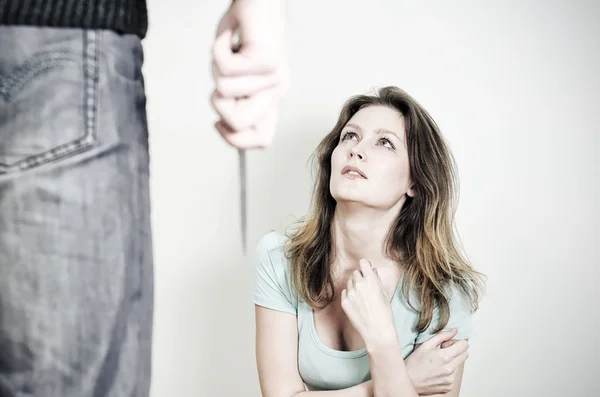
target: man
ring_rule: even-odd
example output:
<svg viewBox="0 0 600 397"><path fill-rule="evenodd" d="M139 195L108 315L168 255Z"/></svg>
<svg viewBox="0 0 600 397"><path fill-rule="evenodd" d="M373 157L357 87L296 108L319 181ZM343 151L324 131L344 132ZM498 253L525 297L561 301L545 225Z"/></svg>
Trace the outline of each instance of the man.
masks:
<svg viewBox="0 0 600 397"><path fill-rule="evenodd" d="M0 396L123 397L148 396L150 387L153 298L152 235L150 225L149 164L144 85L142 73L143 51L141 43L147 32L147 16L145 0L96 0L92 2L71 0L0 0ZM220 119L215 126L227 142L237 148L266 148L272 143L279 101L287 90L288 80L284 51L284 0L233 0L218 26L213 51L213 74L216 88L210 99ZM232 50L234 31L240 32L241 47L238 53Z"/></svg>

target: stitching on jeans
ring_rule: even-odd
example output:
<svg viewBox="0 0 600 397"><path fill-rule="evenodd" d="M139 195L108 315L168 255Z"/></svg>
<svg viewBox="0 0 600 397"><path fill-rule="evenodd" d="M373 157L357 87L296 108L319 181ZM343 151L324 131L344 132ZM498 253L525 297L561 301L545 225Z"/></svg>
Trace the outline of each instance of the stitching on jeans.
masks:
<svg viewBox="0 0 600 397"><path fill-rule="evenodd" d="M40 75L54 68L76 63L68 53L58 52L39 53L23 64L15 68L10 74L6 75L0 74L0 95L6 102L10 102L27 84Z"/></svg>
<svg viewBox="0 0 600 397"><path fill-rule="evenodd" d="M55 147L45 152L32 156L28 157L10 165L0 163L0 175L7 172L11 169L25 170L68 156L75 154L89 148L95 143L96 135L97 103L99 75L99 35L97 31L86 30L83 32L84 38L84 54L83 58L84 88L84 102L83 106L84 110L84 123L83 128L86 134L76 139Z"/></svg>

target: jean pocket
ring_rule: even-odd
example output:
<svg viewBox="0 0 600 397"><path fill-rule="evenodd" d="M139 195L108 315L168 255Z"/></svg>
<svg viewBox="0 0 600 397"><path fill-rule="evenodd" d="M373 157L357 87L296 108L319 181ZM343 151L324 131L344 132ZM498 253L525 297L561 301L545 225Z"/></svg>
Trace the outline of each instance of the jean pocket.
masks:
<svg viewBox="0 0 600 397"><path fill-rule="evenodd" d="M27 170L81 153L93 147L96 141L96 127L98 71L97 40L95 32L88 31L73 41L73 48L64 48L37 52L19 62L9 59L11 53L0 54L0 63L13 66L0 69L0 174Z"/></svg>

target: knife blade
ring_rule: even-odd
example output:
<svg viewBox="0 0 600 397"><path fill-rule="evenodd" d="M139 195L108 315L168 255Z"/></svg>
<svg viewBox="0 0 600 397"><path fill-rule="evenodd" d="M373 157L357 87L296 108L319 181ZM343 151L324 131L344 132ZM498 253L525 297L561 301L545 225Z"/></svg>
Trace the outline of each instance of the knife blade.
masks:
<svg viewBox="0 0 600 397"><path fill-rule="evenodd" d="M240 193L240 210L241 222L240 226L241 228L242 250L244 255L246 255L247 245L247 207L246 184L246 151L242 149L239 149L239 163Z"/></svg>
<svg viewBox="0 0 600 397"><path fill-rule="evenodd" d="M246 186L247 182L246 163L246 151L243 149L238 149L239 165L239 175L240 209L240 225L242 249L244 255L246 255L247 247L247 203ZM232 52L237 53L241 48L242 44L239 29L236 29L233 34L232 39Z"/></svg>

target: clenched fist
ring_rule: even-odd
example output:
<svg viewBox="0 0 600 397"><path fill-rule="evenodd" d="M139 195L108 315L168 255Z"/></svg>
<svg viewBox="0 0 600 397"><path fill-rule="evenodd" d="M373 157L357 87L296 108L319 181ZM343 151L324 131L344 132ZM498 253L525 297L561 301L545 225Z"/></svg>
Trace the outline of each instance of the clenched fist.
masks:
<svg viewBox="0 0 600 397"><path fill-rule="evenodd" d="M212 72L215 85L211 98L212 105L219 117L215 127L227 142L238 149L265 148L271 145L275 134L279 107L281 101L289 89L289 76L285 46L285 2L281 0L234 0L220 21L213 47ZM234 34L237 30L241 42L239 49L235 48Z"/></svg>

